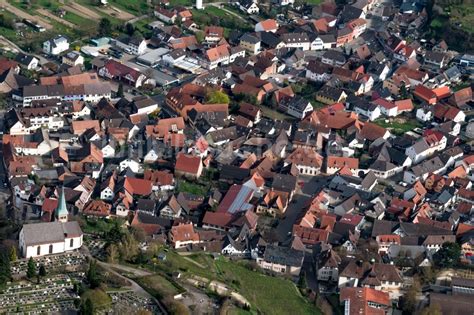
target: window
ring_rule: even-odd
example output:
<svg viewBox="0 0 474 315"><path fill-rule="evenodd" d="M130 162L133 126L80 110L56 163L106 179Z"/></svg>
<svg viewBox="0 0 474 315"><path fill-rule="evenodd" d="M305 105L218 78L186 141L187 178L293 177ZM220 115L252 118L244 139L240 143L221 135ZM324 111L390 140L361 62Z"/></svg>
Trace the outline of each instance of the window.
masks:
<svg viewBox="0 0 474 315"><path fill-rule="evenodd" d="M51 245L53 244L49 245L49 254L52 254L53 252L53 245Z"/></svg>
<svg viewBox="0 0 474 315"><path fill-rule="evenodd" d="M73 247L74 245L74 239L71 239L70 242L70 247Z"/></svg>
<svg viewBox="0 0 474 315"><path fill-rule="evenodd" d="M40 255L41 251L41 247L39 245L37 248L37 255Z"/></svg>

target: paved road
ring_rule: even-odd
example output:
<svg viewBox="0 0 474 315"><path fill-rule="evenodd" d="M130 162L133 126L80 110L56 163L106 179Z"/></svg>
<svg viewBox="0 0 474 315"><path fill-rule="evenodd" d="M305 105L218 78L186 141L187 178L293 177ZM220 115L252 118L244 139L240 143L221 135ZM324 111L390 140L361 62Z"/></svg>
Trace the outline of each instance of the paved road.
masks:
<svg viewBox="0 0 474 315"><path fill-rule="evenodd" d="M294 202L291 202L286 211L285 216L280 222L275 230L278 241L282 242L290 237L292 232L293 226L296 221L302 214L306 207L310 198L310 197L303 195L298 195L298 194L293 197Z"/></svg>

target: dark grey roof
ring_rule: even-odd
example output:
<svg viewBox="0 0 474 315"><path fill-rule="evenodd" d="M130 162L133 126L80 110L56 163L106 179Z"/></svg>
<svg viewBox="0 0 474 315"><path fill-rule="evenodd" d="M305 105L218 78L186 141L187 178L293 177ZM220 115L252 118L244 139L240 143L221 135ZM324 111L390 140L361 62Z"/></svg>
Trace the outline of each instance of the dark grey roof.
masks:
<svg viewBox="0 0 474 315"><path fill-rule="evenodd" d="M15 57L15 61L16 61L21 64L26 66L30 64L31 62L35 57L30 55L22 54L24 53L20 53Z"/></svg>
<svg viewBox="0 0 474 315"><path fill-rule="evenodd" d="M82 232L77 221L73 221L71 222L62 223L60 222L53 222L30 224L25 224L22 229L26 246L64 242L66 237L78 237L82 235Z"/></svg>
<svg viewBox="0 0 474 315"><path fill-rule="evenodd" d="M278 36L271 32L260 32L256 34L261 37L260 38L262 42L265 46L273 48L277 46L281 41L281 40Z"/></svg>
<svg viewBox="0 0 474 315"><path fill-rule="evenodd" d="M301 267L304 257L304 252L289 248L279 247L281 246L268 245L265 250L264 257L265 261L287 266Z"/></svg>
<svg viewBox="0 0 474 315"><path fill-rule="evenodd" d="M251 34L247 33L246 33L240 38L240 42L247 42L252 44L256 44L261 41L260 40L259 38Z"/></svg>
<svg viewBox="0 0 474 315"><path fill-rule="evenodd" d="M433 226L424 224L418 224L407 222L401 222L400 224L400 228L406 236L418 236L439 235L446 235L451 233L451 231Z"/></svg>
<svg viewBox="0 0 474 315"><path fill-rule="evenodd" d="M452 277L451 284L453 286L460 286L465 287L474 288L474 279L463 278L457 277Z"/></svg>
<svg viewBox="0 0 474 315"><path fill-rule="evenodd" d="M346 23L352 20L359 18L363 12L362 10L351 5L346 5L340 15L340 22L342 23Z"/></svg>
<svg viewBox="0 0 474 315"><path fill-rule="evenodd" d="M219 174L219 178L225 180L230 180L238 183L241 182L250 176L250 170L245 168L243 168L236 166L230 165L226 165L222 167L221 166Z"/></svg>
<svg viewBox="0 0 474 315"><path fill-rule="evenodd" d="M274 190L286 192L290 193L294 191L296 187L297 178L295 176L284 174L276 174L273 180L272 187Z"/></svg>
<svg viewBox="0 0 474 315"><path fill-rule="evenodd" d="M322 56L324 58L333 60L340 63L345 63L346 61L346 59L343 53L335 50L326 50Z"/></svg>
<svg viewBox="0 0 474 315"><path fill-rule="evenodd" d="M305 33L287 33L281 35L281 38L284 42L289 44L294 43L305 43L310 41L308 35Z"/></svg>
<svg viewBox="0 0 474 315"><path fill-rule="evenodd" d="M375 237L379 235L383 235L392 234L398 224L398 222L383 220L376 220L374 223L372 231L372 237Z"/></svg>

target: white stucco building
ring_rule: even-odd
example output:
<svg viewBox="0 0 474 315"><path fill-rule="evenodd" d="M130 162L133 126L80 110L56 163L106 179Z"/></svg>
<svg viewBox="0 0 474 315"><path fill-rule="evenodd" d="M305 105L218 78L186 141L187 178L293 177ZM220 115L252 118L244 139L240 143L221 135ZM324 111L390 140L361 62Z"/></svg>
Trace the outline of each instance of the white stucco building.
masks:
<svg viewBox="0 0 474 315"><path fill-rule="evenodd" d="M82 246L83 238L83 234L77 222L57 222L52 222L32 224L25 224L22 229L19 236L19 246L23 257L27 258L32 257L38 257L50 254L59 254L64 252L78 249Z"/></svg>
<svg viewBox="0 0 474 315"><path fill-rule="evenodd" d="M65 51L69 50L69 43L67 38L61 35L56 36L56 37L44 42L43 45L43 51L47 54L54 55L58 55Z"/></svg>

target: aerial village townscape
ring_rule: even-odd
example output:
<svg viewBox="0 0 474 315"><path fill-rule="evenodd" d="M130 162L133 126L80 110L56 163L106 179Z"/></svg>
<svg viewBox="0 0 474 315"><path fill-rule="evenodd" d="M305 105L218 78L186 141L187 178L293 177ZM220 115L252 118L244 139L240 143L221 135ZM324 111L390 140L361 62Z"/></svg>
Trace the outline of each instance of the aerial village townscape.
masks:
<svg viewBox="0 0 474 315"><path fill-rule="evenodd" d="M474 314L474 28L474 3L467 0L97 0L0 0L0 314L214 314L457 315Z"/></svg>

